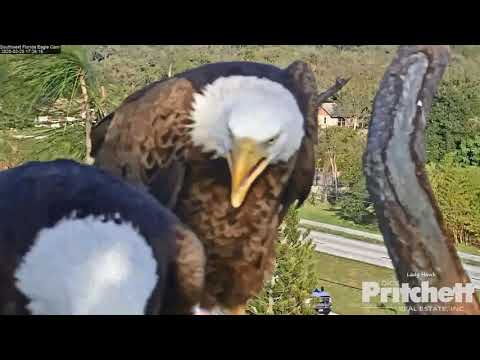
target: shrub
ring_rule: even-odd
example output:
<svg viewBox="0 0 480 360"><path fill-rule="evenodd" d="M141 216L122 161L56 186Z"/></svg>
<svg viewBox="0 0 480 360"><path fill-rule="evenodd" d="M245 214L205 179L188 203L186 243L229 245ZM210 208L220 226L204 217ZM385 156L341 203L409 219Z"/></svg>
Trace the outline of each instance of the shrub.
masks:
<svg viewBox="0 0 480 360"><path fill-rule="evenodd" d="M352 185L348 191L340 195L336 204L339 206L338 212L341 217L352 221L358 224L372 223L375 220L373 204L369 199L369 195L365 185L365 179L363 176L358 182Z"/></svg>
<svg viewBox="0 0 480 360"><path fill-rule="evenodd" d="M446 226L452 234L455 242L469 244L480 245L480 168L476 167L461 167L455 166L453 159L453 155L447 155L446 160L438 165L430 165L428 169L431 184L439 206L442 212Z"/></svg>
<svg viewBox="0 0 480 360"><path fill-rule="evenodd" d="M459 146L456 152L456 161L460 164L465 165L480 166L480 134L478 134L473 137L461 139Z"/></svg>
<svg viewBox="0 0 480 360"><path fill-rule="evenodd" d="M427 157L430 162L439 162L448 154L452 152L459 151L459 155L464 154L462 162L473 161L468 165L474 165L475 157L475 151L478 151L478 145L475 140L475 135L480 135L480 128L478 124L478 118L480 115L480 82L472 80L468 78L463 78L447 79L441 83L432 105L432 109L428 119L428 125L426 131L426 145Z"/></svg>

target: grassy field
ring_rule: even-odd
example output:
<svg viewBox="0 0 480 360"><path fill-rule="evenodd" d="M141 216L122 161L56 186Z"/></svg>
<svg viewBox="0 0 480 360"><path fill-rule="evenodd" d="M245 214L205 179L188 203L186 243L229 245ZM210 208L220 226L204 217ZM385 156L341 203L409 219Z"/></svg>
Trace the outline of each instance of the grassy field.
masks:
<svg viewBox="0 0 480 360"><path fill-rule="evenodd" d="M456 247L458 251L460 251L471 254L480 256L480 249L477 247L469 245L459 244Z"/></svg>
<svg viewBox="0 0 480 360"><path fill-rule="evenodd" d="M343 315L407 315L401 304L390 302L382 304L379 296L374 298L369 305L362 304L362 294L361 290L363 281L375 281L384 286L396 287L398 284L393 270L338 257L322 253L317 253L316 258L317 268L319 276L319 286L323 286L331 295L333 300L333 312ZM480 299L480 290L478 290L477 295Z"/></svg>
<svg viewBox="0 0 480 360"><path fill-rule="evenodd" d="M338 257L318 252L316 261L318 268L320 286L324 286L325 290L329 292L333 299L333 312L344 315L391 315L406 314L399 308L399 304L381 304L379 297L374 299L371 304L362 304L362 294L361 290L363 281L375 281L397 287L397 283L393 270Z"/></svg>
<svg viewBox="0 0 480 360"><path fill-rule="evenodd" d="M378 229L377 225L369 224L366 225L356 224L354 222L341 218L337 213L336 209L328 204L324 204L320 203L314 206L310 204L306 203L300 210L299 214L301 218L309 220L321 222L329 224L347 227L353 229L360 230L376 234L380 233Z"/></svg>
<svg viewBox="0 0 480 360"><path fill-rule="evenodd" d="M346 233L348 232L334 230L321 226L312 225L308 224L302 224L301 226L306 229L321 232L328 234L335 235L343 237L354 240L357 240L379 245L384 245L384 242L382 240L374 239L369 237L361 236L354 234Z"/></svg>

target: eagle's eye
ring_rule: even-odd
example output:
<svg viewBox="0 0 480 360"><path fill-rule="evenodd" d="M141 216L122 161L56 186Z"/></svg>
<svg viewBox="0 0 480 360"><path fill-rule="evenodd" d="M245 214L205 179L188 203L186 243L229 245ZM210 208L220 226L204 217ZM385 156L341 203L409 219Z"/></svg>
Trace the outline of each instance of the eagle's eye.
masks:
<svg viewBox="0 0 480 360"><path fill-rule="evenodd" d="M278 138L279 136L279 134L271 138L266 141L266 144L270 146L271 145L273 145Z"/></svg>

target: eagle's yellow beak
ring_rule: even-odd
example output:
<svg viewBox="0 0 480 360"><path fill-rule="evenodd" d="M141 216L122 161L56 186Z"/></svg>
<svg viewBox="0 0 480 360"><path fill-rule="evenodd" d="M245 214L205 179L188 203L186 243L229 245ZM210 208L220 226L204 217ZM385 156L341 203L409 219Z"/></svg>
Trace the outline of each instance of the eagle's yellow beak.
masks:
<svg viewBox="0 0 480 360"><path fill-rule="evenodd" d="M244 201L250 187L255 180L264 170L268 166L267 153L263 146L250 138L240 138L235 140L231 151L227 158L231 176L231 203L234 208L240 207Z"/></svg>

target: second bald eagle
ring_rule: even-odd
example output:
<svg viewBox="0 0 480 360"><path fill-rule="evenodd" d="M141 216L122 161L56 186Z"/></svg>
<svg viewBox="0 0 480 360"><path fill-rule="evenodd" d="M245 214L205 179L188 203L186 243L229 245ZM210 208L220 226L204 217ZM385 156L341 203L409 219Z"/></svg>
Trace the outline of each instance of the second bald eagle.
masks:
<svg viewBox="0 0 480 360"><path fill-rule="evenodd" d="M283 69L263 64L244 62L218 63L206 65L150 85L128 97L119 107L96 126L92 135L95 164L133 183L145 186L164 204L170 206L181 220L192 228L204 245L207 257L206 285L202 306L208 309L219 306L226 312L234 314L242 313L248 300L260 291L273 270L277 229L288 207L296 200L301 204L308 196L315 172L314 145L317 140L317 94L315 78L307 64L298 61Z"/></svg>

